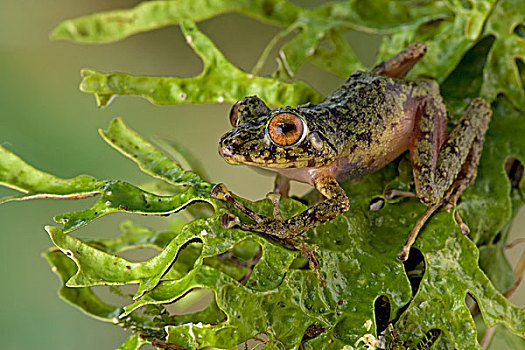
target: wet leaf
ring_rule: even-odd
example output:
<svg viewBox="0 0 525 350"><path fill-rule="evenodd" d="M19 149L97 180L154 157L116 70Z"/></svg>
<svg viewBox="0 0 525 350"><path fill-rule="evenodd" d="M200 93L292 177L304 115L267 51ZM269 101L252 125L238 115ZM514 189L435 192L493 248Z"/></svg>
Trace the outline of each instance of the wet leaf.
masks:
<svg viewBox="0 0 525 350"><path fill-rule="evenodd" d="M149 1L141 3L134 8L127 10L121 10L99 13L70 20L64 21L52 31L51 38L58 40L69 40L77 42L102 43L116 41L137 33L157 29L165 26L179 24L187 18L197 22L226 12L239 12L248 14L264 20L287 25L293 21L301 9L287 1L275 0L247 2L242 0L224 0L211 3L204 0L164 1Z"/></svg>
<svg viewBox="0 0 525 350"><path fill-rule="evenodd" d="M136 350L140 349L143 345L148 344L148 342L140 339L140 338L137 334L133 334L116 350Z"/></svg>
<svg viewBox="0 0 525 350"><path fill-rule="evenodd" d="M83 198L96 195L100 192L100 188L104 182L89 176L83 175L70 179L62 179L36 169L26 163L17 156L0 146L0 185L12 188L25 194L19 196L0 198L0 203L16 200L20 200L40 198Z"/></svg>
<svg viewBox="0 0 525 350"><path fill-rule="evenodd" d="M59 292L59 296L69 303L78 308L83 312L93 317L107 322L111 322L122 313L122 308L115 306L109 305L103 302L92 292L90 288L70 288L64 285L76 272L76 266L73 261L60 251L55 249L45 254L44 256L50 265L54 273L57 274L63 284Z"/></svg>
<svg viewBox="0 0 525 350"><path fill-rule="evenodd" d="M498 1L491 14L485 26L484 35L494 36L496 39L487 59L482 90L482 95L494 100L498 94L502 93L506 95L517 109L525 112L525 91L518 67L518 60L525 63L525 37L519 34L517 30L519 25L523 26L525 22L525 4L519 0L509 0L505 1Z"/></svg>
<svg viewBox="0 0 525 350"><path fill-rule="evenodd" d="M140 77L122 73L101 73L84 69L81 89L96 95L99 105L107 105L114 96L128 94L142 96L157 104L232 102L255 93L269 104L280 105L319 101L322 97L303 82L286 83L304 63L311 62L330 72L344 75L362 67L341 34L348 29L389 35L380 47L380 57L391 56L416 39L426 41L428 53L412 74L433 77L440 81L452 124L470 99L482 95L492 103L494 114L486 139L476 182L463 195L457 209L472 231L469 237L463 236L455 223L453 213L440 210L425 224L411 254L423 260L403 264L395 258L413 224L426 208L416 199L384 199L386 187L411 190L411 169L406 156L357 182L344 183L352 205L349 212L299 237L319 262L314 272L301 254L282 243L259 234L221 227L221 215L238 212L227 204L210 197L211 184L166 156L116 118L102 135L109 144L138 164L140 170L157 179L156 186L140 187L117 180L99 180L85 176L64 180L35 169L5 149L0 147L0 183L25 193L21 196L2 199L59 198L80 198L100 194L99 200L86 210L56 216L65 227L46 227L56 248L45 256L62 281L60 296L89 315L131 329L133 334L120 348L134 349L151 342L167 342L176 347L197 348L213 347L232 348L262 333L268 338L265 349L330 349L363 348L365 344L374 345L386 323L392 323L385 338L388 345L403 348L478 349L483 325L477 326L465 301L469 294L477 303L484 323L489 327L499 325L493 338L517 345L525 334L525 310L512 305L502 294L512 283L512 271L502 252L511 222L525 199L525 182L506 172L507 160L525 163L522 137L525 133L523 84L519 69L523 57L523 5L518 0L450 1L342 1L305 9L284 0L252 1L223 0L211 3L200 1L147 1L131 9L97 14L64 22L52 33L55 38L86 42L108 42L167 25L179 24L189 44L204 62L203 72L194 78ZM193 22L234 10L285 27L277 38L293 32L291 39L280 46L278 70L268 78L249 74L232 65ZM176 223L163 233L128 223L122 225L123 235L114 239L77 239L69 233L108 213L125 212L152 215L171 215L198 202L207 204L209 211L196 209L193 221ZM90 290L94 285L140 285L132 301L116 307L103 302ZM213 301L200 311L182 315L169 314L169 304L184 303L184 296L203 288L213 291ZM134 262L117 255L123 251L148 246L159 253L146 261ZM296 200L282 198L280 208L286 218L307 208ZM273 208L268 200L253 202L239 199L253 210L271 216ZM180 163L190 166L196 164L182 155ZM370 203L379 199L383 204L370 211ZM377 299L385 304L383 309L377 309Z"/></svg>
<svg viewBox="0 0 525 350"><path fill-rule="evenodd" d="M144 97L156 104L207 103L235 102L249 95L257 95L269 104L278 105L294 105L312 101L320 101L320 95L302 81L291 84L268 78L260 77L242 71L231 64L205 35L190 21L181 22L181 28L188 43L202 59L204 67L200 75L189 78L165 77L146 77L134 76L123 73L103 73L85 69L81 73L83 79L80 87L82 91L95 94L98 106L106 106L116 95L136 95Z"/></svg>
<svg viewBox="0 0 525 350"><path fill-rule="evenodd" d="M168 158L163 154L133 131L128 128L120 118L113 119L107 131L100 130L101 136L112 146L120 152L136 162L142 171L152 176L156 177L174 185L186 185L197 184L201 182L199 176L191 171L184 171L175 161Z"/></svg>

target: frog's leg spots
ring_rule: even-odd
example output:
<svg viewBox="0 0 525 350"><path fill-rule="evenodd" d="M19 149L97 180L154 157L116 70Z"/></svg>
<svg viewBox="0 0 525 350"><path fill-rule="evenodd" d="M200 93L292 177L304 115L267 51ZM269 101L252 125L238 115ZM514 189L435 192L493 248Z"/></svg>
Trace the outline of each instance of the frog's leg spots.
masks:
<svg viewBox="0 0 525 350"><path fill-rule="evenodd" d="M283 221L283 219L280 212L279 205L280 200L281 196L279 193L275 192L269 192L266 197L272 202L273 210L273 218L279 221Z"/></svg>
<svg viewBox="0 0 525 350"><path fill-rule="evenodd" d="M471 102L455 129L452 132L447 144L450 143L453 150L466 146L461 144L468 138L472 138L469 148L468 154L460 170L449 189L444 195L445 200L448 202L447 207L448 210L453 207L455 208L458 199L461 194L468 186L474 182L477 174L477 169L481 155L486 131L491 118L492 112L488 103L479 97ZM455 211L455 220L460 227L463 234L468 234L470 231L468 227L462 220L456 208ZM449 160L446 162L441 160L441 151L437 170L443 172Z"/></svg>
<svg viewBox="0 0 525 350"><path fill-rule="evenodd" d="M240 202L235 199L225 185L221 183L215 185L210 193L211 197L221 200L223 200L233 205L237 209L244 213L253 220L258 223L262 222L267 218L253 211L246 207ZM232 227L236 225L236 221L241 221L236 217L232 215L224 214L222 219L222 223L224 227Z"/></svg>
<svg viewBox="0 0 525 350"><path fill-rule="evenodd" d="M387 76L397 78L403 78L426 53L426 47L424 43L420 42L414 42L408 46L402 51L386 61L380 63L369 71L374 74Z"/></svg>
<svg viewBox="0 0 525 350"><path fill-rule="evenodd" d="M440 149L436 167L433 194L433 198L443 198L448 202L453 204L466 187L470 185L474 180L476 176L477 168L481 154L484 138L492 113L490 106L485 100L478 98L470 103L457 125L453 130L448 139Z"/></svg>
<svg viewBox="0 0 525 350"><path fill-rule="evenodd" d="M446 141L439 147L441 142L435 140L436 134L432 126L432 120L438 121L440 113L438 109L427 107L436 105L435 101L427 101L425 111L419 122L420 139L415 141L411 153L417 192L421 200L429 207L413 228L405 245L397 257L402 260L407 258L410 247L414 242L420 229L432 214L436 210L445 202L451 207L455 207L457 200L461 194L475 179L485 134L492 114L489 103L480 98L473 100ZM468 226L464 223L456 209L455 218L464 235L469 232ZM436 147L439 151L436 158Z"/></svg>
<svg viewBox="0 0 525 350"><path fill-rule="evenodd" d="M442 200L443 195L436 197L434 192L436 168L441 148L447 138L446 121L446 109L439 94L439 87L435 84L424 81L422 87L427 93L427 97L422 99L418 100L418 105L415 109L415 127L409 147L414 177L416 193L423 202L428 205L435 204Z"/></svg>
<svg viewBox="0 0 525 350"><path fill-rule="evenodd" d="M296 237L308 230L316 227L330 219L334 218L348 210L350 203L346 194L333 177L329 176L321 176L315 180L315 188L328 199L315 205L303 212L283 221L278 220L262 216L250 210L232 197L223 184L216 185L212 191L212 197L219 199L226 200L240 210L249 216L257 224L245 224L238 218L230 214L223 215L222 219L222 223L225 228L230 228L236 226L244 230L263 233L274 236L281 239L287 239Z"/></svg>

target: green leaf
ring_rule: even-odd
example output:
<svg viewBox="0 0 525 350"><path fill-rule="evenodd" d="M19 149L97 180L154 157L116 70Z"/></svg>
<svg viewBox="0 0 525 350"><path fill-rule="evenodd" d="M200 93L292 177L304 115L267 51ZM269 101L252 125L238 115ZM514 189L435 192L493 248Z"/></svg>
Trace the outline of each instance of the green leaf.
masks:
<svg viewBox="0 0 525 350"><path fill-rule="evenodd" d="M519 25L523 26L525 23L525 5L523 1L517 0L497 1L485 26L484 35L493 35L496 39L493 46L488 55L482 89L482 95L492 100L496 99L497 95L501 93L505 94L510 100L516 108L525 111L525 91L518 67L517 61L525 62L525 37L519 34L517 30Z"/></svg>
<svg viewBox="0 0 525 350"><path fill-rule="evenodd" d="M411 72L411 76L423 75L432 77L439 82L444 81L461 59L464 54L478 39L483 29L483 25L490 14L495 0L484 0L480 1L448 1L444 2L448 8L448 15L438 10L425 22L416 22L398 30L389 38L384 39L380 49L380 60L389 57L398 52L412 42L417 41L424 41L427 47L427 53L422 61L417 64Z"/></svg>
<svg viewBox="0 0 525 350"><path fill-rule="evenodd" d="M202 72L197 76L189 78L165 77L142 77L121 73L102 73L85 69L81 73L83 79L80 87L82 91L95 94L98 106L106 106L116 95L136 95L141 96L156 104L209 103L235 102L249 95L257 95L269 104L276 105L294 105L309 102L320 102L320 95L307 85L300 81L293 84L284 83L273 79L256 76L242 71L231 64L205 35L190 21L182 21L181 28L187 42L202 59L204 67Z"/></svg>
<svg viewBox="0 0 525 350"><path fill-rule="evenodd" d="M103 302L92 292L90 288L69 288L65 284L76 271L76 266L73 261L60 251L55 249L45 254L44 256L50 265L52 270L60 279L63 285L59 291L59 296L67 302L89 315L103 321L112 322L123 312L122 308L110 305Z"/></svg>
<svg viewBox="0 0 525 350"><path fill-rule="evenodd" d="M347 29L392 35L383 41L379 56L391 56L416 39L427 42L428 54L415 68L412 75L432 76L442 83L442 90L453 121L471 98L482 95L492 103L494 115L486 138L477 181L463 195L457 209L472 231L469 237L463 236L454 221L454 214L441 209L424 226L407 263L398 262L396 255L424 207L417 199L384 199L385 187L409 190L412 179L407 156L356 182L343 184L351 202L351 211L299 237L319 262L315 272L309 269L303 257L280 242L259 234L221 227L221 216L227 213L240 214L228 204L209 197L212 185L163 154L116 118L101 135L120 152L134 160L142 171L164 182L144 189L118 180L103 181L84 176L63 180L37 170L0 147L0 183L26 193L6 200L36 198L82 198L100 193L100 199L87 210L56 216L65 228L46 227L57 249L45 256L63 282L60 293L64 299L94 317L114 322L135 332L121 348L134 350L156 338L186 348L222 347L232 348L261 333L269 339L264 349L341 349L374 346L378 338L385 338L387 347L456 349L478 349L483 326L477 326L464 300L469 294L476 300L486 326L500 325L493 337L519 347L522 341L507 334L525 337L525 310L512 305L502 294L512 283L512 271L501 251L512 219L524 201L525 180L511 182L504 166L509 158L525 163L523 106L524 92L519 67L524 58L523 4L517 0L392 2L383 0L373 2L349 1L328 3L308 10L284 0L249 1L227 0L215 1L147 1L129 10L107 12L64 22L55 31L53 37L83 42L107 42L168 25L179 24L189 44L205 63L202 74L189 78L161 77L139 77L121 73L105 74L84 69L81 89L96 95L99 105L106 105L116 95L138 95L158 104L233 102L254 93L272 105L293 105L321 100L321 96L303 82L285 83L308 61L332 73L347 75L351 70L363 68L342 35ZM229 62L193 22L233 10L285 27L269 45L293 31L296 35L280 47L278 71L266 78L243 72ZM212 211L199 213L193 221L175 224L166 232L158 232L128 223L122 225L123 235L115 239L82 241L69 233L110 212L125 212L165 216L185 209L196 202L206 203ZM138 284L139 288L129 305L113 306L104 303L92 293L90 286ZM184 296L203 287L215 293L212 301L204 310L184 315L170 315L166 303L184 303ZM160 252L145 262L133 262L116 255L123 250L152 246ZM289 217L307 208L296 200L282 198L280 208L284 217ZM240 199L248 207L267 216L273 214L270 201L251 202ZM388 323L394 323L384 337L379 334Z"/></svg>
<svg viewBox="0 0 525 350"><path fill-rule="evenodd" d="M140 338L137 334L133 334L116 350L136 350L140 349L143 345L150 343L148 342L140 339Z"/></svg>
<svg viewBox="0 0 525 350"><path fill-rule="evenodd" d="M495 328L496 329L489 344L488 345L487 350L510 349L520 349L525 348L525 339L517 336L508 331L506 328L500 326Z"/></svg>
<svg viewBox="0 0 525 350"><path fill-rule="evenodd" d="M197 22L227 12L235 11L252 15L260 19L282 24L290 24L295 18L300 8L287 1L279 0L254 1L232 0L226 0L211 2L204 0L164 1L150 1L144 2L129 10L120 10L105 12L64 21L52 31L51 38L57 40L69 40L77 42L94 43L102 43L116 41L137 33L157 29L165 26L179 24L187 18Z"/></svg>
<svg viewBox="0 0 525 350"><path fill-rule="evenodd" d="M55 198L76 199L88 197L96 195L100 192L100 188L103 184L103 182L87 175L83 175L70 179L62 179L38 170L32 167L26 163L17 156L0 146L0 184L25 193L21 196L0 198L0 204L8 201L41 198Z"/></svg>
<svg viewBox="0 0 525 350"><path fill-rule="evenodd" d="M504 248L501 244L497 245L492 245L479 247L479 253L480 255L479 260L481 269L483 270L500 293L504 293L510 289L513 285L515 278L513 270L508 261L505 255Z"/></svg>
<svg viewBox="0 0 525 350"><path fill-rule="evenodd" d="M134 224L130 221L125 221L120 224L120 229L123 233L120 237L113 239L100 240L100 239L89 241L89 244L107 253L118 253L126 250L139 248L150 247L161 250L174 238L175 234L174 232L157 232Z"/></svg>
<svg viewBox="0 0 525 350"><path fill-rule="evenodd" d="M517 0L496 1L492 0L477 1L447 2L453 15L444 17L437 13L433 15L431 20L425 23L414 23L398 31L390 38L383 40L380 51L380 60L398 52L413 41L424 41L428 48L426 56L411 72L411 76L423 75L432 77L439 82L443 82L458 64L467 51L477 43L488 37L495 39L487 57L477 56L484 59L483 77L480 95L490 101L495 100L498 94L502 93L506 95L517 109L524 110L525 91L518 67L518 60L525 61L525 38L519 35L518 26L525 24L523 1Z"/></svg>
<svg viewBox="0 0 525 350"><path fill-rule="evenodd" d="M191 171L185 171L174 161L168 158L136 133L132 130L128 128L120 118L114 118L107 131L99 130L100 134L107 142L121 153L125 155L138 164L141 170L145 173L163 180L174 185L187 185L196 184L201 182L199 176Z"/></svg>
<svg viewBox="0 0 525 350"><path fill-rule="evenodd" d="M211 306L203 312L167 320L156 320L155 329L170 325L166 330L167 340L181 346L207 346L232 347L260 333L266 333L271 341L292 348L298 345L309 326L320 325L325 331L320 335L303 343L306 349L324 348L330 344L340 347L376 337L375 300L386 295L390 304L390 319L402 311L401 318L396 325L404 341L420 342L430 329L441 329L454 346L462 348L475 343L476 334L472 319L464 303L465 294L471 293L478 302L486 322L490 325L500 323L519 334L524 335L525 311L513 306L495 289L477 264L477 250L469 239L459 234L451 214L439 213L427 224L416 244L425 257L426 270L418 292L411 303L412 290L403 265L395 257L413 223L424 207L415 200L393 201L378 211L369 210L369 202L381 195L387 183L407 181L405 171L398 176L396 163L379 172L366 177L359 182L345 184L351 200L352 211L304 235L305 242L312 247L319 262L318 273L324 278L322 283L313 271L291 268L297 253L249 232L221 228L220 217L227 209L225 204L209 198L210 184L200 183L174 196L154 197L150 201L160 203L155 209L160 211L183 207L195 200L203 200L213 205L215 213L210 217L187 223L180 231L161 236L149 230L126 226L127 234L112 241L94 241L89 245L55 227L46 227L56 246L78 266L76 272L70 269L66 285L69 290L80 291L94 285L118 285L140 283L134 302L124 308L118 319L125 324L128 316L135 317L141 307L175 302L195 288L207 288L215 292L216 307ZM214 257L229 251L248 238L262 246L261 258L255 262L246 285L225 274L229 268ZM136 204L137 199L149 195L128 184L116 182L109 185L122 202L128 206L127 211L139 210L149 200ZM133 262L110 253L150 243L163 250L156 256L144 262ZM159 154L122 124L122 132L112 134L115 145L128 145L130 139L162 159ZM283 199L280 207L284 216L288 217L306 208L291 199ZM87 213L98 208L100 201L88 211L66 215L70 222L93 219ZM200 242L202 247L192 252L184 264L177 263L190 242ZM269 200L256 203L245 202L253 209L270 215L272 209ZM154 175L163 172L147 166L149 160L139 157L142 167ZM197 322L212 319L214 323L198 326ZM494 134L487 139L489 149L496 138ZM143 321L142 328L151 326L151 321ZM430 304L427 300L441 300ZM106 200L107 190L101 200ZM410 302L407 310L401 311Z"/></svg>

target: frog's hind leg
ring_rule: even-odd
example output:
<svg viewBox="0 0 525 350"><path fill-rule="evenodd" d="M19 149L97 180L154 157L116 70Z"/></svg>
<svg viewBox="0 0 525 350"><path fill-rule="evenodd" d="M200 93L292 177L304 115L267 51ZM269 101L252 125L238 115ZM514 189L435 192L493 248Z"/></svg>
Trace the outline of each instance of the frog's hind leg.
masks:
<svg viewBox="0 0 525 350"><path fill-rule="evenodd" d="M399 260L406 260L411 246L414 242L420 230L426 221L442 204L447 203L451 206L455 205L460 194L474 181L482 149L484 138L492 112L488 103L480 97L471 102L464 114L446 141L436 140L435 136L440 134L434 132L433 119L441 113L435 109L436 101L427 101L424 113L419 122L419 133L418 138L411 149L411 154L417 193L421 200L429 207L425 213L417 222L410 234L404 246L398 255ZM456 210L455 218L463 233L468 233L468 228L463 222ZM438 99L436 104L440 104Z"/></svg>
<svg viewBox="0 0 525 350"><path fill-rule="evenodd" d="M492 113L490 106L486 101L480 98L476 98L469 105L456 126L452 131L448 139L440 149L436 167L434 183L432 194L433 201L441 197L444 202L455 204L458 198L461 194L475 179L477 172L477 168L481 155L485 134L488 128Z"/></svg>
<svg viewBox="0 0 525 350"><path fill-rule="evenodd" d="M387 76L395 78L403 78L426 53L426 47L424 43L420 42L414 42L408 46L402 51L386 61L380 63L369 71L374 74Z"/></svg>
<svg viewBox="0 0 525 350"><path fill-rule="evenodd" d="M483 146L485 134L491 117L492 112L489 105L485 100L479 98L472 101L458 125L451 135L451 139L455 133L461 133L465 134L467 131L455 130L464 124L463 129L471 127L475 134L467 157L459 173L450 189L445 193L444 198L447 203L447 210L454 208L454 213L456 222L461 229L463 234L467 234L471 232L466 224L462 220L456 207L457 201L462 192L475 180L477 174L477 170Z"/></svg>

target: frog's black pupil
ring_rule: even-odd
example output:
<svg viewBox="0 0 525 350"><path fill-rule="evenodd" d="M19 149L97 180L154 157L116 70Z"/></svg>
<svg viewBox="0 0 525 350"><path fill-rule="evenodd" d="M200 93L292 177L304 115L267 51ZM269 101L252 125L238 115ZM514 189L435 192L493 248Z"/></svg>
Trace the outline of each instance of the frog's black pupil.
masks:
<svg viewBox="0 0 525 350"><path fill-rule="evenodd" d="M280 123L278 126L278 130L282 133L286 135L288 133L294 130L295 130L295 124L285 123Z"/></svg>

